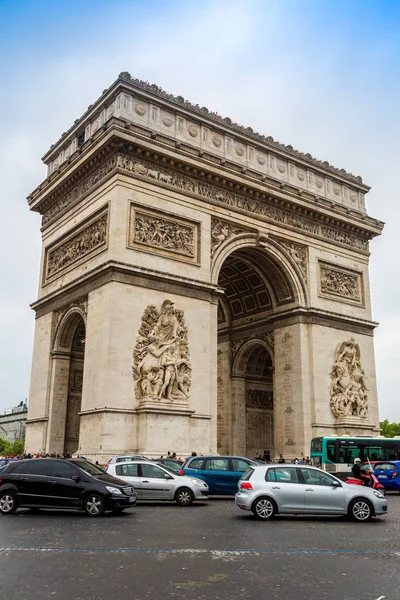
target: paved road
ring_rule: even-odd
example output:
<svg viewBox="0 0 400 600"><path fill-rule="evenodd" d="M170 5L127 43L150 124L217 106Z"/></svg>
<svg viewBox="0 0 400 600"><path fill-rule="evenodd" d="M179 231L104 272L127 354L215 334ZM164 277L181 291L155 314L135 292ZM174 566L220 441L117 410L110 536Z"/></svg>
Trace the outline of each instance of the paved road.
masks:
<svg viewBox="0 0 400 600"><path fill-rule="evenodd" d="M235 599L274 600L398 600L400 596L400 494L388 496L390 514L366 524L354 524L343 518L293 517L277 517L274 521L263 523L236 508L232 499L218 499L184 508L168 503L142 503L122 515L91 519L80 513L48 511L37 515L22 510L9 517L0 516L0 599L35 600L128 600Z"/></svg>

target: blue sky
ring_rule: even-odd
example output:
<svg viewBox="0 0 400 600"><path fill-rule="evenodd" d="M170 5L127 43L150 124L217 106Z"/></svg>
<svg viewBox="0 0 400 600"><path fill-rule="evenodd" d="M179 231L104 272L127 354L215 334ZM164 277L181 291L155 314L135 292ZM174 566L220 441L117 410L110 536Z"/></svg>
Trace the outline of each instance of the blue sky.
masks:
<svg viewBox="0 0 400 600"><path fill-rule="evenodd" d="M2 136L0 147L1 214L3 234L0 238L0 293L0 408L17 403L28 396L34 320L28 305L36 299L40 253L40 218L28 210L25 198L46 175L40 157L122 71L157 84L247 126L355 174L361 174L372 189L367 199L369 214L387 222L383 236L372 243L371 272L373 318L381 322L376 334L376 356L381 417L400 421L397 397L397 364L400 357L400 283L397 276L400 248L397 226L400 214L398 197L400 76L400 1L305 0L208 0L90 1L0 1L0 121Z"/></svg>

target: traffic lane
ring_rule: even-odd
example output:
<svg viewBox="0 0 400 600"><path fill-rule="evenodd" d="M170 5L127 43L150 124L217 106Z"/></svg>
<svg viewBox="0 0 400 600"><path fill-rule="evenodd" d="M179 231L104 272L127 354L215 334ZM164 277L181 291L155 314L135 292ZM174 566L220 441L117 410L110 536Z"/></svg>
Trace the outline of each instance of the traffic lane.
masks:
<svg viewBox="0 0 400 600"><path fill-rule="evenodd" d="M44 511L36 515L22 509L10 517L0 517L0 547L10 546L20 547L32 544L47 547L79 546L84 548L144 546L148 548L202 548L218 550L253 549L311 549L354 549L398 550L400 543L396 532L400 516L400 496L389 498L389 515L374 519L369 523L354 523L342 517L280 516L269 522L258 522L252 515L237 508L232 499L195 504L189 507L179 507L175 504L165 503L141 503L117 517L109 514L99 519L92 519L83 514L72 511Z"/></svg>
<svg viewBox="0 0 400 600"><path fill-rule="evenodd" d="M392 555L338 555L290 553L253 554L189 550L169 552L165 549L151 552L99 551L90 550L14 551L0 551L0 598L16 597L20 600L46 600L54 598L58 600L96 600L112 597L121 600L156 600L160 599L201 600L212 597L224 600L257 598L295 600L397 600L399 587L398 558Z"/></svg>

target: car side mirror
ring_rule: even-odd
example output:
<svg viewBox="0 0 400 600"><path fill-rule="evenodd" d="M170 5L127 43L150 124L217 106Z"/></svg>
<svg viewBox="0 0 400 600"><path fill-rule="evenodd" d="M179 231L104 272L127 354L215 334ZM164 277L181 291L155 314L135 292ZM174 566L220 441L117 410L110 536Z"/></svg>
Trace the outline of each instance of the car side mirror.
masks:
<svg viewBox="0 0 400 600"><path fill-rule="evenodd" d="M80 481L80 477L77 475L73 475L71 479L75 482L78 483Z"/></svg>
<svg viewBox="0 0 400 600"><path fill-rule="evenodd" d="M164 478L167 479L173 479L173 477L167 473L165 473Z"/></svg>
<svg viewBox="0 0 400 600"><path fill-rule="evenodd" d="M332 484L333 487L341 487L341 484L337 481L333 481Z"/></svg>

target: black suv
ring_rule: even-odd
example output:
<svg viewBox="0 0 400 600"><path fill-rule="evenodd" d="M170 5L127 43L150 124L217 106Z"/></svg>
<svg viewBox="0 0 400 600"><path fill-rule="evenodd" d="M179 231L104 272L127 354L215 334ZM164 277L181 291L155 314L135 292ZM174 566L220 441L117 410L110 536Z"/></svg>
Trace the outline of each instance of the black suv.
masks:
<svg viewBox="0 0 400 600"><path fill-rule="evenodd" d="M107 509L115 513L121 513L124 509L136 505L137 495L133 487L121 480L105 473L102 469L86 460L80 459L58 459L44 458L22 460L10 462L0 470L0 513L5 515L13 513L19 507L27 507L35 511L41 508L67 508L84 510L88 516L94 517L101 516Z"/></svg>

